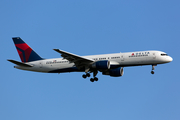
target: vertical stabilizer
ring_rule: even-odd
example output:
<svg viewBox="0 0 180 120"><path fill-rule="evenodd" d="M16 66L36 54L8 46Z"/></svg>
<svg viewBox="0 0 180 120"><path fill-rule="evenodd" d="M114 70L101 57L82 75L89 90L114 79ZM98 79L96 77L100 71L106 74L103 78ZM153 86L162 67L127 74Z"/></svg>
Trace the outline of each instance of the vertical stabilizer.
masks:
<svg viewBox="0 0 180 120"><path fill-rule="evenodd" d="M19 37L16 37L12 38L14 42L15 46L20 57L22 62L29 62L33 61L42 60L42 58L31 48Z"/></svg>

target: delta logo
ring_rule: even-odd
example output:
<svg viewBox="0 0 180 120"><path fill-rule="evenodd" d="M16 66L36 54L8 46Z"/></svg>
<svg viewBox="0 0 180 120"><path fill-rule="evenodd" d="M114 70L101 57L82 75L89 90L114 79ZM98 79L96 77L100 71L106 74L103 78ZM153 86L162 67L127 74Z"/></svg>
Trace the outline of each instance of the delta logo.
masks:
<svg viewBox="0 0 180 120"><path fill-rule="evenodd" d="M128 57L135 57L148 56L149 53L150 55L150 52L139 52L135 53L132 53L131 56Z"/></svg>

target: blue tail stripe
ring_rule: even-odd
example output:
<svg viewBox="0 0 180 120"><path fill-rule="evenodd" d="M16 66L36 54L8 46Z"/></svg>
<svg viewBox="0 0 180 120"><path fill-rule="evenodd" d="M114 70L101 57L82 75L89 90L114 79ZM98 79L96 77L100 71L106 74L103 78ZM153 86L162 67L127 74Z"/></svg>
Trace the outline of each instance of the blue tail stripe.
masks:
<svg viewBox="0 0 180 120"><path fill-rule="evenodd" d="M28 62L39 60L43 60L36 52L32 50L32 51L29 58Z"/></svg>
<svg viewBox="0 0 180 120"><path fill-rule="evenodd" d="M12 38L15 44L19 44L26 43L19 37L16 37Z"/></svg>

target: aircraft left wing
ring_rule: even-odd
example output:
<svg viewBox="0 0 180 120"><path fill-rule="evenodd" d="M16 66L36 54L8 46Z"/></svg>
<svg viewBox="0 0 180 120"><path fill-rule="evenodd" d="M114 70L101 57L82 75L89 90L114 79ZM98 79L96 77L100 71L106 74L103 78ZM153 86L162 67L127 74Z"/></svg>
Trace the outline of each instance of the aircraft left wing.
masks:
<svg viewBox="0 0 180 120"><path fill-rule="evenodd" d="M94 62L94 60L92 59L87 58L76 55L62 50L58 49L52 49L54 50L59 53L60 53L63 58L68 60L69 61L75 63L75 64L78 68L78 66L81 67L79 66L84 66L92 62Z"/></svg>
<svg viewBox="0 0 180 120"><path fill-rule="evenodd" d="M8 61L20 66L27 67L33 67L33 65L31 65L24 63L13 60L8 60Z"/></svg>

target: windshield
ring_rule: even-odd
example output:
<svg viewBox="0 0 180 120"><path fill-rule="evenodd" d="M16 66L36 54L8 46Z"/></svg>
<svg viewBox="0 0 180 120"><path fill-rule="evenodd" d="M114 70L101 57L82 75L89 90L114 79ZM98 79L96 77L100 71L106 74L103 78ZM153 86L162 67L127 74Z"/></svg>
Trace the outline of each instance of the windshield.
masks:
<svg viewBox="0 0 180 120"><path fill-rule="evenodd" d="M162 52L161 56L169 56L167 54L163 53Z"/></svg>

